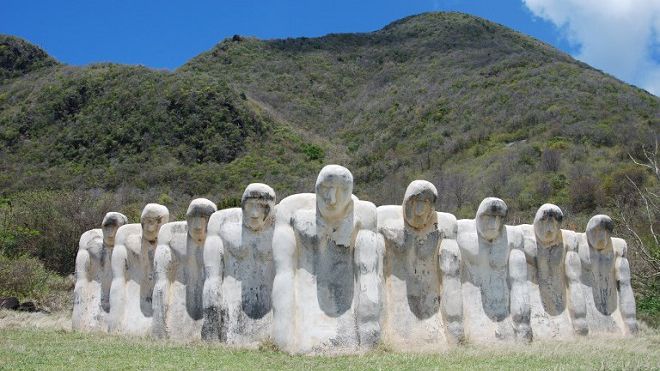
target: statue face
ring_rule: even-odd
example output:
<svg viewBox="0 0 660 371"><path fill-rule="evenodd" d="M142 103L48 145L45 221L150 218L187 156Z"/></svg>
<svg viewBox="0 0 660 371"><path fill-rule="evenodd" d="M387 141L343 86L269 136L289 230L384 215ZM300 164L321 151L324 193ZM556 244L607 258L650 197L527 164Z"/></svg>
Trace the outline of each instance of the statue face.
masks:
<svg viewBox="0 0 660 371"><path fill-rule="evenodd" d="M549 217L538 220L534 223L534 227L537 240L542 243L546 245L551 245L559 241L561 236L560 223L557 219Z"/></svg>
<svg viewBox="0 0 660 371"><path fill-rule="evenodd" d="M412 227L416 229L422 229L432 222L432 217L435 210L433 201L428 197L422 195L411 197L406 203L404 212L406 212L404 216L407 223Z"/></svg>
<svg viewBox="0 0 660 371"><path fill-rule="evenodd" d="M253 198L245 199L242 209L243 215L243 223L251 229L257 231L262 229L266 223L267 220L272 209L271 203L263 200Z"/></svg>
<svg viewBox="0 0 660 371"><path fill-rule="evenodd" d="M196 215L194 216L188 216L187 219L188 230L190 235L195 241L200 242L204 241L207 233L208 217L201 215Z"/></svg>
<svg viewBox="0 0 660 371"><path fill-rule="evenodd" d="M477 217L476 223L477 229L478 234L483 238L489 241L493 241L500 236L503 225L503 216L487 213L483 213Z"/></svg>
<svg viewBox="0 0 660 371"><path fill-rule="evenodd" d="M598 250L603 250L607 248L609 244L610 240L610 233L607 229L602 227L598 225L594 227L587 231L587 237L591 246Z"/></svg>
<svg viewBox="0 0 660 371"><path fill-rule="evenodd" d="M350 186L337 177L330 177L323 180L317 187L317 205L322 216L329 219L334 219L343 217L346 213L346 209L351 200L351 194L352 190Z"/></svg>
<svg viewBox="0 0 660 371"><path fill-rule="evenodd" d="M103 240L104 245L108 246L109 247L114 247L116 233L119 227L120 226L116 223L109 223L102 226Z"/></svg>
<svg viewBox="0 0 660 371"><path fill-rule="evenodd" d="M142 228L143 237L148 241L153 242L157 240L159 230L162 224L162 217L144 217L141 222Z"/></svg>

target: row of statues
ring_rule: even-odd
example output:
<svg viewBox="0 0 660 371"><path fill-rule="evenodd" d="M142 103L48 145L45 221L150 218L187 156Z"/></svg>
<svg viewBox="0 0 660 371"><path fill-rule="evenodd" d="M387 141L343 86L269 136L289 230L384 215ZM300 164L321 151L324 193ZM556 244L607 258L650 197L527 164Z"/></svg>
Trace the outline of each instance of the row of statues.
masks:
<svg viewBox="0 0 660 371"><path fill-rule="evenodd" d="M462 342L489 342L501 340L563 339L590 334L634 334L637 330L635 307L624 240L612 237L613 221L603 214L592 217L584 234L562 229L563 213L559 207L547 203L538 210L532 225L506 226L507 205L499 198L484 198L473 220L457 220L452 214L434 211L438 191L429 181L415 180L408 186L401 206L378 206L353 196L353 176L347 168L330 164L322 169L316 182L316 193L293 194L277 203L274 189L264 184L249 184L241 198L241 207L220 210L208 199L196 199L189 205L185 221L170 222L167 207L148 203L142 212L141 223L129 224L121 213L107 213L101 228L83 233L76 261L73 329L176 339L202 339L251 348L271 339L281 349L293 353L348 352L369 349L382 342L397 350L439 350Z"/></svg>

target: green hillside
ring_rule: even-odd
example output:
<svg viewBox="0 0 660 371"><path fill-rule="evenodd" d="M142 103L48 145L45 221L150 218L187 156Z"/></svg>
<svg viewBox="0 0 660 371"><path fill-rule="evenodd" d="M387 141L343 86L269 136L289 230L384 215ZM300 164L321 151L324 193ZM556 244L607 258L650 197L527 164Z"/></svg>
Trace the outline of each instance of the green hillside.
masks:
<svg viewBox="0 0 660 371"><path fill-rule="evenodd" d="M658 132L660 100L644 91L622 83L542 43L506 28L472 16L453 13L431 13L400 20L377 32L362 34L329 35L321 38L264 41L248 38L226 40L182 67L180 71L206 72L225 80L238 91L274 111L287 122L328 137L347 156L346 161L356 176L359 190L377 203L399 203L403 189L410 180L420 177L433 180L448 193L443 205L452 210L469 204L463 216L472 215L476 203L489 193L502 197L521 210L536 207L548 199L577 212L605 205L601 198L585 202L570 199L570 184L583 178L600 182L608 181L608 175L628 160L627 152L635 153ZM474 188L465 200L449 196L457 190L453 183L469 184ZM544 167L541 161L544 153L560 163ZM394 185L383 192L382 184Z"/></svg>
<svg viewBox="0 0 660 371"><path fill-rule="evenodd" d="M6 79L22 75L29 72L40 68L57 65L56 61L40 48L22 39L6 35L0 35L0 82Z"/></svg>
<svg viewBox="0 0 660 371"><path fill-rule="evenodd" d="M511 208L511 224L528 222L542 203L555 202L566 212L567 227L582 230L591 214L603 212L630 223L655 260L633 259L633 270L646 277L658 267L659 249L648 229L648 219L636 188L657 190L658 175L632 163L629 155L642 160L644 148L652 148L660 127L660 99L590 67L544 43L483 19L459 13L429 13L400 20L372 33L333 34L317 38L262 40L238 35L224 41L172 72L151 70L143 67L104 64L76 67L59 64L40 49L11 36L0 36L0 212L5 216L0 227L0 250L13 254L26 251L43 259L49 267L63 273L71 272L79 234L97 225L104 212L113 208L126 213L135 222L145 201L164 202L179 219L192 197L206 196L222 206L234 206L246 184L256 181L272 184L280 198L293 193L312 190L314 178L324 163L341 163L354 171L356 195L379 204L400 203L407 183L419 177L435 183L441 195L437 208L471 218L481 198L492 195L503 198ZM657 279L638 280L639 292L658 292ZM618 223L617 233L633 244L632 233ZM648 304L660 312L660 297ZM654 209L650 224L658 224Z"/></svg>

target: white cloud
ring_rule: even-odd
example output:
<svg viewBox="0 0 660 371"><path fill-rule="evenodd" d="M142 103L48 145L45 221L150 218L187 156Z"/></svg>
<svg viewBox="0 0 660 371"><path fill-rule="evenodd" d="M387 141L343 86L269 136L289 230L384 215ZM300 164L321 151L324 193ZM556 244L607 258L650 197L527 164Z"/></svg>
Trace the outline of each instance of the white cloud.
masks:
<svg viewBox="0 0 660 371"><path fill-rule="evenodd" d="M660 52L660 0L521 0L534 15L551 22L560 28L570 43L577 47L579 51L575 57L618 78L641 87L656 95L660 95L660 62L654 59L654 51L657 59Z"/></svg>

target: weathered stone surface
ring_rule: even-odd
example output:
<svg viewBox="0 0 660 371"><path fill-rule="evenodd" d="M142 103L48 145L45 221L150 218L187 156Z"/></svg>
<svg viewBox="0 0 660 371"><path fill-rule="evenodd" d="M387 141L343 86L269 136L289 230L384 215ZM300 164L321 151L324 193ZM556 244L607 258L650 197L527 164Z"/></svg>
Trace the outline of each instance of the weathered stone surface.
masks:
<svg viewBox="0 0 660 371"><path fill-rule="evenodd" d="M72 329L83 331L107 331L106 319L110 309L109 296L112 277L111 256L115 242L115 237L119 228L127 223L127 218L122 214L115 212L111 212L106 214L101 224L101 228L88 231L81 236L76 261L76 281L74 289L74 306L72 318Z"/></svg>
<svg viewBox="0 0 660 371"><path fill-rule="evenodd" d="M207 234L207 226L210 216L218 209L214 203L204 198L200 198L192 201L188 208L185 221L171 222L163 225L160 229L154 263L154 269L156 277L153 294L153 312L152 333L154 337L187 340L199 339L201 335L203 307L202 302L202 295L205 277L203 259L203 249Z"/></svg>
<svg viewBox="0 0 660 371"><path fill-rule="evenodd" d="M275 327L274 340L279 347L293 353L356 351L360 348L372 348L380 338L381 281L382 271L378 249L379 244L376 232L376 208L372 203L360 200L352 195L353 181L352 174L346 168L336 165L328 165L322 169L317 179L315 195L294 195L292 199L286 200L283 212L277 214L278 220L273 241L276 269L273 306ZM313 199L315 207L308 207Z"/></svg>
<svg viewBox="0 0 660 371"><path fill-rule="evenodd" d="M209 228L210 234L205 247L205 265L207 269L207 282L205 286L205 320L202 336L208 340L219 340L232 345L255 347L272 337L272 306L271 302L274 273L272 242L274 228L276 195L272 188L264 184L254 183L246 188L242 197L240 209L223 210L216 218L212 218L212 224Z"/></svg>
<svg viewBox="0 0 660 371"><path fill-rule="evenodd" d="M611 333L634 334L638 331L636 316L635 301L630 283L630 274L627 256L627 246L624 240L610 236L614 226L612 221L607 215L596 215L589 220L585 233L579 233L579 255L582 269L580 279L582 290L586 303L586 318L590 333Z"/></svg>
<svg viewBox="0 0 660 371"><path fill-rule="evenodd" d="M384 298L382 340L396 350L428 351L445 349L449 344L461 342L463 338L461 285L459 273L460 265L460 253L456 242L457 222L453 215L434 211L437 193L434 186L426 181L417 180L411 183L406 190L402 206L391 205L378 207L378 230L384 240Z"/></svg>
<svg viewBox="0 0 660 371"><path fill-rule="evenodd" d="M578 240L575 232L560 229L564 214L560 208L551 204L545 204L538 209L533 224L520 226L524 236L524 249L527 261L528 281L530 295L531 321L534 337L541 339L565 339L573 337L575 334L586 335L588 330L585 318L585 304L579 280L581 269L580 259L577 253Z"/></svg>
<svg viewBox="0 0 660 371"><path fill-rule="evenodd" d="M113 278L110 291L110 312L108 318L108 327L110 332L141 336L147 335L151 332L152 318L153 313L152 300L154 281L153 261L158 239L158 233L161 226L169 221L169 212L165 206L154 204L147 204L143 210L140 224L128 224L118 228L111 260Z"/></svg>
<svg viewBox="0 0 660 371"><path fill-rule="evenodd" d="M279 348L290 353L352 353L369 349L382 342L396 350L439 351L463 341L478 343L502 340L565 339L590 333L633 334L638 331L625 241L611 237L612 220L603 214L592 217L584 234L560 229L564 215L559 207L548 203L540 207L532 224L506 226L507 206L500 198L484 198L473 220L457 220L453 215L435 211L436 188L427 181L416 180L407 187L402 205L376 206L353 195L353 175L344 167L329 164L320 171L314 193L294 194L277 203L274 189L256 182L245 188L240 207L217 211L211 200L197 199L190 204L186 221L168 223L169 214L166 207L151 203L144 208L140 224L123 225L125 216L110 212L100 228L83 233L76 262L73 327L79 330L106 329L117 333L175 339L220 341L234 346L255 347L272 339ZM23 309L36 310L28 302Z"/></svg>
<svg viewBox="0 0 660 371"><path fill-rule="evenodd" d="M527 283L527 271L525 255L523 251L523 238L520 228L512 226L505 226L504 222L508 211L506 204L499 198L485 198L480 205L474 220L459 220L457 240L460 249L462 261L462 293L463 297L465 334L469 342L491 342L500 339L512 339L531 340L529 293Z"/></svg>

